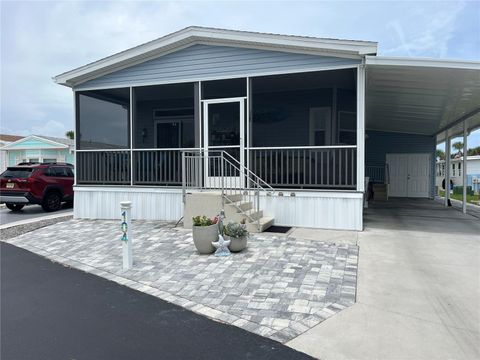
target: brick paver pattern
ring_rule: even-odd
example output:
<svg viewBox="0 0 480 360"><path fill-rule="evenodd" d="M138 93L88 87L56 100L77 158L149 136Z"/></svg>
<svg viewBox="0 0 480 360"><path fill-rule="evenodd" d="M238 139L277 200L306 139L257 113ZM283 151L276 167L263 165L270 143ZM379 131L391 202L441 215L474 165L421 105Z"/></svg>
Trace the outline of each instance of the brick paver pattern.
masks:
<svg viewBox="0 0 480 360"><path fill-rule="evenodd" d="M246 251L226 257L216 257L212 255L199 255L194 246L191 233L170 223L150 221L135 221L132 226L133 234L134 268L126 271L122 270L122 243L120 239L121 229L118 221L94 220L71 220L43 228L6 241L51 259L114 281L158 297L219 321L229 323L255 333L283 342L290 340L355 302L358 250L356 245L338 245L312 240L305 240L277 234L251 234Z"/></svg>

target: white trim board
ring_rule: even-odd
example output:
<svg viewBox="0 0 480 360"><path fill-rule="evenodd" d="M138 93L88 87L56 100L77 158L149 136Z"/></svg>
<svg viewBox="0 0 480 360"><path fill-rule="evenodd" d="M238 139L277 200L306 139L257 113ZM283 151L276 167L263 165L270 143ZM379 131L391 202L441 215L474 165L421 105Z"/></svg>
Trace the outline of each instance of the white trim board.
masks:
<svg viewBox="0 0 480 360"><path fill-rule="evenodd" d="M272 50L272 48L282 51L292 50L310 52L316 52L323 55L327 53L333 56L355 55L360 58L366 54L377 54L377 42L331 39L326 39L310 37L282 35L200 27L189 27L157 39L104 58L94 62L58 75L53 78L56 83L72 87L88 78L102 76L109 72L117 71L119 67L132 65L153 57L158 57L182 47L204 42L235 46L250 46Z"/></svg>

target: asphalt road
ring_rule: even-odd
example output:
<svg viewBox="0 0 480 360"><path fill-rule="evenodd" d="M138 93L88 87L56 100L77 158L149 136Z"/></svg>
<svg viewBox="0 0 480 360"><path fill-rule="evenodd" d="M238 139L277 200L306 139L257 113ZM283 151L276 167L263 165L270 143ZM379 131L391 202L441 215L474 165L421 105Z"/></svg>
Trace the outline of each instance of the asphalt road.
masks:
<svg viewBox="0 0 480 360"><path fill-rule="evenodd" d="M35 218L53 214L72 211L73 210L71 206L70 207L65 204L62 207L62 209L56 212L45 212L40 205L30 205L26 206L21 210L17 212L12 212L11 210L2 207L0 210L0 223L1 225L13 222Z"/></svg>
<svg viewBox="0 0 480 360"><path fill-rule="evenodd" d="M0 243L1 262L1 360L84 359L118 360L127 359L275 359L306 359L310 357L281 344L235 327L216 322L151 296L86 273L57 264L34 254L5 243Z"/></svg>

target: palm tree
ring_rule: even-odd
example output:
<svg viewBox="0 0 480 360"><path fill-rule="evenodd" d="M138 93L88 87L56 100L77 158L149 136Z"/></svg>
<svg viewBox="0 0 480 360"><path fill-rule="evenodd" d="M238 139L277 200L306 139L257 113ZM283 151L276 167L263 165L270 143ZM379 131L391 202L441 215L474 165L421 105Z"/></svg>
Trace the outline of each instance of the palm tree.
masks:
<svg viewBox="0 0 480 360"><path fill-rule="evenodd" d="M463 146L463 142L459 141L454 143L453 142L452 146L456 151L457 149L457 153L456 155L452 155L452 157L459 156L463 155L462 154Z"/></svg>
<svg viewBox="0 0 480 360"><path fill-rule="evenodd" d="M440 149L436 149L436 158L438 158L440 160L445 160L445 153L444 151Z"/></svg>
<svg viewBox="0 0 480 360"><path fill-rule="evenodd" d="M65 134L66 137L73 140L74 138L74 131L72 130L68 131Z"/></svg>

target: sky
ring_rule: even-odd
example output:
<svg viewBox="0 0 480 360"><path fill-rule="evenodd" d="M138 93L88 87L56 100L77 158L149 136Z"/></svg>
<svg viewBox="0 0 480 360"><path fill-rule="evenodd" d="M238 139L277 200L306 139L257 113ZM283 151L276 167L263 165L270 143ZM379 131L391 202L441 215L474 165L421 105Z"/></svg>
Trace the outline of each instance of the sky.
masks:
<svg viewBox="0 0 480 360"><path fill-rule="evenodd" d="M63 137L66 131L73 129L73 97L70 89L54 83L51 78L58 74L192 25L297 35L377 41L379 45L378 55L389 56L424 57L475 60L480 60L480 1L422 2L391 1L369 2L313 1L304 2L272 1L237 2L233 1L204 2L162 1L97 1L29 2L0 0L1 59L0 116L0 133L21 135L38 134ZM480 145L480 131L468 139L471 145Z"/></svg>

